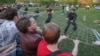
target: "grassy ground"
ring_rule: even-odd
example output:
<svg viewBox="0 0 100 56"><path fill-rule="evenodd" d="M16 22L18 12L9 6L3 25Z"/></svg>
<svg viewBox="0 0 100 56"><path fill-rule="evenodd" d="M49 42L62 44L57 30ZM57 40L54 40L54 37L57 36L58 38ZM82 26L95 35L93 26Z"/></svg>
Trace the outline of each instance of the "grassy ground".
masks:
<svg viewBox="0 0 100 56"><path fill-rule="evenodd" d="M77 24L78 28L76 32L75 33L72 29L73 25L72 27L71 25L66 35L69 35L69 37L70 38L66 39L59 44L59 47L64 51L71 52L71 50L72 50L74 45L72 41L72 39L79 39L81 42L79 46L79 51L78 56L100 56L100 52L99 48L100 50L100 46L93 45L92 42L93 42L97 39L96 38L92 32L91 29L96 29L100 34L100 25L94 23L94 20L98 20L99 19L100 21L100 10L97 10L93 8L90 8L90 10L85 10L85 8L80 8L77 10L76 11L78 15L77 20ZM67 20L65 19L66 17L66 15L61 15L61 11L60 7L53 7L54 12L53 16L52 21L53 22L59 25L61 29L61 34L63 34L63 32L67 24ZM47 17L47 14L44 14L40 15L40 16L37 20L38 24L42 29L43 25L43 24ZM83 20L83 16L86 16L86 21ZM41 8L41 11L43 11L43 8ZM30 11L33 11L33 9L30 9Z"/></svg>

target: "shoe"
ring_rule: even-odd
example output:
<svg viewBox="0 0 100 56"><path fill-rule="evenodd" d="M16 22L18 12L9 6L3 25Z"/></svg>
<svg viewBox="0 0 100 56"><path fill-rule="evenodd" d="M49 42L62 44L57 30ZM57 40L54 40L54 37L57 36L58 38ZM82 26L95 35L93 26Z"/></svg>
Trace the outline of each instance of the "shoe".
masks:
<svg viewBox="0 0 100 56"><path fill-rule="evenodd" d="M100 41L97 41L93 42L93 44L98 45L100 45Z"/></svg>

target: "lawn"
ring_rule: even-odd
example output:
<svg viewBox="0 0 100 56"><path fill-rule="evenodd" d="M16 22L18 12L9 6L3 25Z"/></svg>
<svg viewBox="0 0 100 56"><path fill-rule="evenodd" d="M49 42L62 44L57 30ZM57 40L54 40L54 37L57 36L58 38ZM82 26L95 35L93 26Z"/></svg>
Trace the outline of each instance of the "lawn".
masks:
<svg viewBox="0 0 100 56"><path fill-rule="evenodd" d="M94 20L98 20L99 19L100 21L100 10L96 10L95 8L90 8L90 10L85 10L85 8L80 8L77 10L76 11L78 15L77 20L77 24L78 28L77 31L74 32L72 29L73 25L72 27L71 25L66 35L70 37L67 39L66 39L60 43L59 42L59 46L63 51L70 52L72 51L74 45L72 41L74 39L79 39L81 42L79 46L79 51L78 56L100 56L100 49L99 51L100 47L100 46L95 46L97 45L92 44L92 42L96 41L96 37L95 36L91 30L92 29L96 29L100 34L100 25L94 23ZM67 20L65 19L66 17L66 15L61 15L62 11L61 13L61 8L59 7L53 7L54 12L53 17L51 22L53 22L57 24L57 26L58 24L61 30L61 34L63 34L63 32L67 24ZM42 28L44 24L45 19L46 21L47 16L46 12L45 14L41 14L37 20L38 25ZM34 10L34 8L32 8L31 7L30 12ZM83 18L85 16L86 18L85 22ZM41 8L41 11L43 11L43 8Z"/></svg>

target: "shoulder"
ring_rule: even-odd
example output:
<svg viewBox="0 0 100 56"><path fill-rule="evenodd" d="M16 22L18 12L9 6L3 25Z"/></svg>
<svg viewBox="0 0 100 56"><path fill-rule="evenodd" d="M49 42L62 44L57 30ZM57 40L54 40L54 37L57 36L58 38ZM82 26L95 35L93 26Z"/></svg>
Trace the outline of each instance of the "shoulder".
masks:
<svg viewBox="0 0 100 56"><path fill-rule="evenodd" d="M74 56L70 53L63 52L58 55L59 56Z"/></svg>
<svg viewBox="0 0 100 56"><path fill-rule="evenodd" d="M7 28L7 29L11 29L14 28L15 30L16 27L14 22L12 21L5 21L5 22L1 24L1 26Z"/></svg>
<svg viewBox="0 0 100 56"><path fill-rule="evenodd" d="M39 43L39 47L42 48L40 47L45 48L46 45L47 47L47 42L45 40L41 40Z"/></svg>
<svg viewBox="0 0 100 56"><path fill-rule="evenodd" d="M42 40L41 39L40 44L46 44L48 43L44 40Z"/></svg>

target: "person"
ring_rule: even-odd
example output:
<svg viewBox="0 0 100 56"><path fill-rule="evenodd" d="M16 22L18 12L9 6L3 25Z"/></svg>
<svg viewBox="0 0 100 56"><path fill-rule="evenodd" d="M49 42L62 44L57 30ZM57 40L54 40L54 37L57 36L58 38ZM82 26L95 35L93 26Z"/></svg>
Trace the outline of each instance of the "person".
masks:
<svg viewBox="0 0 100 56"><path fill-rule="evenodd" d="M69 12L69 5L66 6L66 11L67 13L66 14L70 13Z"/></svg>
<svg viewBox="0 0 100 56"><path fill-rule="evenodd" d="M10 45L11 43L14 43L16 41L15 35L16 35L16 33L18 33L18 31L17 28L16 28L15 23L18 21L19 18L19 16L18 16L18 10L16 8L9 8L9 9L5 10L5 13L4 14L5 14L5 17L4 18L6 18L6 21L5 21L0 25L0 48L5 47L6 45ZM9 52L11 52L14 51L16 49L16 46L14 46L13 48L11 48ZM13 56L14 55L14 53L11 53L10 56ZM5 51L4 51L5 52ZM6 54L6 53L5 54Z"/></svg>
<svg viewBox="0 0 100 56"><path fill-rule="evenodd" d="M58 41L60 37L60 29L56 24L52 23L48 23L44 26L43 31L43 40L41 40L38 46L37 55L38 56L48 56L53 52L60 50L58 47ZM56 55L57 56L77 56L78 50L79 40L73 40L75 45L73 50L72 53L65 52L61 51L62 52Z"/></svg>
<svg viewBox="0 0 100 56"><path fill-rule="evenodd" d="M90 8L90 6L88 5L86 5L86 10L89 10Z"/></svg>
<svg viewBox="0 0 100 56"><path fill-rule="evenodd" d="M77 26L76 21L77 15L75 11L75 9L72 9L70 13L69 13L67 17L68 17L68 20L67 25L64 31L64 35L66 35L66 31L67 32L70 25L71 24L74 26L73 29L75 32L77 30Z"/></svg>
<svg viewBox="0 0 100 56"><path fill-rule="evenodd" d="M24 9L23 15L27 15L28 11L28 7L26 5Z"/></svg>
<svg viewBox="0 0 100 56"><path fill-rule="evenodd" d="M80 8L79 7L78 3L76 6L76 9Z"/></svg>
<svg viewBox="0 0 100 56"><path fill-rule="evenodd" d="M64 15L64 11L65 7L66 6L62 5L62 12Z"/></svg>
<svg viewBox="0 0 100 56"><path fill-rule="evenodd" d="M36 21L37 19L37 18L39 15L39 9L37 7L35 11L34 10L35 14L33 17Z"/></svg>
<svg viewBox="0 0 100 56"><path fill-rule="evenodd" d="M37 24L35 20L34 20L32 16L25 16L19 19L19 20L16 24L17 27L20 32L20 42L22 50L22 55L25 56L36 56L37 48L38 44L40 41L41 39L42 41L42 31L38 29L40 28L37 28Z"/></svg>
<svg viewBox="0 0 100 56"><path fill-rule="evenodd" d="M52 17L53 10L48 6L46 8L47 15L48 13L48 17L45 22L45 23L49 23L51 21Z"/></svg>

